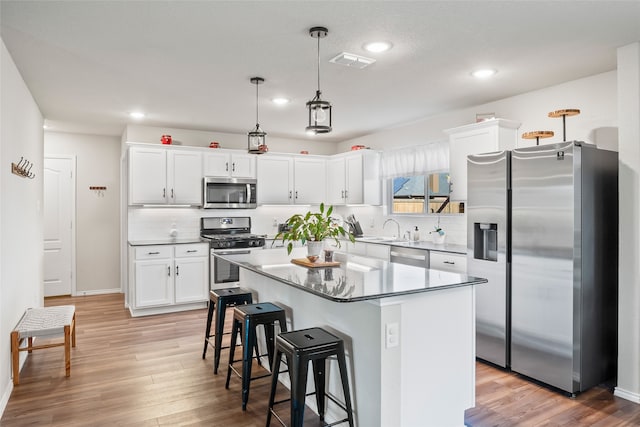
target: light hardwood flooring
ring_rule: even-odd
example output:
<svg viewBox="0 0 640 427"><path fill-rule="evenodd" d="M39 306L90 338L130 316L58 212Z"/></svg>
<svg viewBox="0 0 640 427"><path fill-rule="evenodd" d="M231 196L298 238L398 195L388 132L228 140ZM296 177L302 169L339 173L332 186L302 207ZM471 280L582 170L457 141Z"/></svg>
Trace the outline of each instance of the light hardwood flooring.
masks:
<svg viewBox="0 0 640 427"><path fill-rule="evenodd" d="M1 426L156 426L160 425L246 427L264 426L268 393L268 378L252 382L247 412L241 410L240 379L232 377L229 391L224 388L228 350L224 350L218 376L212 374L213 351L209 348L206 360L201 359L206 310L200 310L132 319L124 307L122 294L108 295L47 299L46 305L76 304L77 317L77 347L72 350L71 378L64 377L64 359L61 347L35 351L28 358L20 376L20 385L15 387L0 422ZM614 396L605 388L595 388L572 399L487 365L477 363L477 406L466 413L465 423L473 427L506 426L625 426L640 425L640 406ZM319 425L312 416L307 416L305 425ZM280 395L285 396L287 391L281 386Z"/></svg>

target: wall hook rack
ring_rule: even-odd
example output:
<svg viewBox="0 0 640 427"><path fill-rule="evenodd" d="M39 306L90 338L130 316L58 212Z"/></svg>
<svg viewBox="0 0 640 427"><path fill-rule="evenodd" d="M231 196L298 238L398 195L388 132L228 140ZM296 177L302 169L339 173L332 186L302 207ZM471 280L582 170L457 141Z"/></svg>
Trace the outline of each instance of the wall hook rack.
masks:
<svg viewBox="0 0 640 427"><path fill-rule="evenodd" d="M35 178L35 174L31 172L31 168L32 168L34 164L23 158L22 156L20 160L17 164L15 163L11 163L12 169L12 173L22 177L31 179Z"/></svg>

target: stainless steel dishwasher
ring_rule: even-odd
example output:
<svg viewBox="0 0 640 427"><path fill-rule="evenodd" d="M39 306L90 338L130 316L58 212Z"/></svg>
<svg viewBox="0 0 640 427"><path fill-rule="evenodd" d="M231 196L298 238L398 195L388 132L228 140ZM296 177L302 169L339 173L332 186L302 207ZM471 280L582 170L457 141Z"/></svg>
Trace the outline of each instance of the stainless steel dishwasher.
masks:
<svg viewBox="0 0 640 427"><path fill-rule="evenodd" d="M429 268L429 250L405 247L391 246L390 253L390 261L393 262L420 267Z"/></svg>

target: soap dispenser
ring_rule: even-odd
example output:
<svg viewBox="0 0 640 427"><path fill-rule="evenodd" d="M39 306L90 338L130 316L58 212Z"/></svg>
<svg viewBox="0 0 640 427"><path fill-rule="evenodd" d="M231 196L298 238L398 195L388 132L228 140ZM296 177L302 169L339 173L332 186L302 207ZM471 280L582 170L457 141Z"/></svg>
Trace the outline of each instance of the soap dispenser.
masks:
<svg viewBox="0 0 640 427"><path fill-rule="evenodd" d="M420 233L418 227L419 226L415 226L415 228L413 232L413 241L417 241L416 242L420 240Z"/></svg>

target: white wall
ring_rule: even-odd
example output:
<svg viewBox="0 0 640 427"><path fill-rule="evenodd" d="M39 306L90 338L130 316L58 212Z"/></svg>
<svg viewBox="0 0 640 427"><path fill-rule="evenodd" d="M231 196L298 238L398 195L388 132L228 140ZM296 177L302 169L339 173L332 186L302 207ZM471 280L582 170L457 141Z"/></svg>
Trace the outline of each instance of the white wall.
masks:
<svg viewBox="0 0 640 427"><path fill-rule="evenodd" d="M43 306L43 225L42 212L43 190L43 117L29 90L25 84L4 44L0 38L0 156L0 338L2 342L0 357L0 414L4 410L13 387L11 377L11 354L9 350L9 333L16 325L26 308ZM35 175L34 179L23 178L11 173L11 162L17 163L22 156L33 163L32 171ZM21 358L22 363L27 356L24 352Z"/></svg>
<svg viewBox="0 0 640 427"><path fill-rule="evenodd" d="M120 198L120 137L50 132L44 132L44 155L74 155L76 159L76 295L120 291L120 269L119 246L120 214L119 210ZM107 186L101 198L95 191L89 189L90 186Z"/></svg>
<svg viewBox="0 0 640 427"><path fill-rule="evenodd" d="M636 43L618 49L618 76L619 86L618 90L620 118L619 195L619 237L619 350L618 383L615 394L621 397L640 403L640 270L638 262L640 255L640 171L640 43Z"/></svg>
<svg viewBox="0 0 640 427"><path fill-rule="evenodd" d="M123 135L123 142L161 143L160 139L163 134L168 134L172 136L174 145L209 147L210 142L215 141L219 142L222 148L247 150L247 135L204 131L134 125L128 125ZM267 134L266 141L270 152L298 153L302 150L306 150L311 154L335 154L337 146L335 142L300 140L274 137Z"/></svg>

